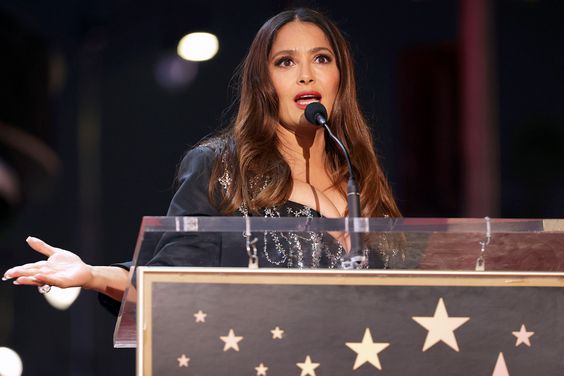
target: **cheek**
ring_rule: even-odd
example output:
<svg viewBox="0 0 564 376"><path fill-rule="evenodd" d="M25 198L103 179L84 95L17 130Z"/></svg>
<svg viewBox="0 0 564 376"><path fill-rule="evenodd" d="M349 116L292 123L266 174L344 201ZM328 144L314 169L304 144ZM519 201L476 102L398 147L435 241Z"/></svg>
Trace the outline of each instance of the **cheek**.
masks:
<svg viewBox="0 0 564 376"><path fill-rule="evenodd" d="M284 85L285 81L280 77L273 75L271 78L272 84L277 96L279 103L284 102L284 98L286 98L288 94L289 91L285 84Z"/></svg>
<svg viewBox="0 0 564 376"><path fill-rule="evenodd" d="M339 89L340 81L340 75L338 70L337 70L334 75L333 78L333 91L335 96L336 96Z"/></svg>
<svg viewBox="0 0 564 376"><path fill-rule="evenodd" d="M327 87L331 97L331 103L332 101L333 103L337 96L337 94L339 90L340 81L338 76L336 77L331 77L331 79L327 82L328 86Z"/></svg>
<svg viewBox="0 0 564 376"><path fill-rule="evenodd" d="M339 90L340 79L340 75L338 70L335 66L334 70L322 72L323 82L325 89L327 94L334 98Z"/></svg>

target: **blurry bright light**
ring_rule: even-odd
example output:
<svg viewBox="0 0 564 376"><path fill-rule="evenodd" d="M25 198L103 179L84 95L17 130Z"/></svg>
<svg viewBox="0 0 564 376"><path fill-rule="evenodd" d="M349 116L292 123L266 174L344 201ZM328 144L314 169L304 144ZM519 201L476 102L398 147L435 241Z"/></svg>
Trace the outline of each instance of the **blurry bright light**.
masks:
<svg viewBox="0 0 564 376"><path fill-rule="evenodd" d="M5 376L21 376L23 369L23 365L21 359L18 354L14 351L6 347L0 347L0 375Z"/></svg>
<svg viewBox="0 0 564 376"><path fill-rule="evenodd" d="M195 33L191 33L183 37L180 41L177 48L177 52L179 56L186 60L193 61L203 61L208 60L215 56L219 48L219 43L217 37L213 34L202 32L197 32Z"/></svg>
<svg viewBox="0 0 564 376"><path fill-rule="evenodd" d="M63 289L53 286L52 286L50 291L44 295L47 301L54 307L60 310L65 310L70 307L77 298L80 292L80 287L75 287Z"/></svg>

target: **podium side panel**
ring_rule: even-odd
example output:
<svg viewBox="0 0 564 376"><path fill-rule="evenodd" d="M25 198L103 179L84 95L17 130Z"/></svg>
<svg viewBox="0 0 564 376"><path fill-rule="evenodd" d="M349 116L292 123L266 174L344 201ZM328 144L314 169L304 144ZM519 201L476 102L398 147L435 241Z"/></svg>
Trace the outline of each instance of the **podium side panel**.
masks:
<svg viewBox="0 0 564 376"><path fill-rule="evenodd" d="M255 368L262 364L269 368L268 375L291 375L300 372L299 363L304 363L307 357L319 365L315 370L317 375L375 374L378 363L387 375L447 374L451 375L492 374L499 354L503 353L506 367L511 375L544 374L559 374L564 368L564 321L561 314L564 304L564 291L561 276L533 284L527 279L474 279L474 283L451 277L370 276L293 273L283 276L255 273L245 275L224 273L208 274L191 272L183 274L149 273L145 285L150 284L151 304L144 312L150 312L151 321L145 320L144 336L150 333L150 340L143 339L145 375L174 375L185 366L193 374L255 374ZM374 346L370 360L358 365L357 354L348 344L362 344L368 331ZM522 325L533 334L529 337L530 347L525 342L516 346L517 338L513 333L519 331ZM433 343L433 339L454 321L459 320L460 325ZM420 324L416 318L436 319L430 329ZM273 338L272 330L283 330L282 338ZM204 321L198 320L194 315L201 311L205 316ZM232 338L229 347L222 338ZM441 318L441 304L447 314ZM180 359L189 358L187 366ZM375 355L378 346L384 347Z"/></svg>

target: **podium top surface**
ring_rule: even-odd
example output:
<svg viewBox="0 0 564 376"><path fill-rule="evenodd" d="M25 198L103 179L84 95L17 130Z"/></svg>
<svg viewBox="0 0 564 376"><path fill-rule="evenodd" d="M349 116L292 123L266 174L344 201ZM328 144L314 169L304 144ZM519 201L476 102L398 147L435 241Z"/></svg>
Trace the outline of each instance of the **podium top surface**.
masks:
<svg viewBox="0 0 564 376"><path fill-rule="evenodd" d="M564 233L564 219L524 219L486 218L392 218L388 217L380 218L327 218L281 217L280 218L248 217L143 217L140 232L240 232L249 229L253 231L321 231L376 232L403 233L485 233L489 230L492 234L497 233L512 233L516 234L535 233Z"/></svg>

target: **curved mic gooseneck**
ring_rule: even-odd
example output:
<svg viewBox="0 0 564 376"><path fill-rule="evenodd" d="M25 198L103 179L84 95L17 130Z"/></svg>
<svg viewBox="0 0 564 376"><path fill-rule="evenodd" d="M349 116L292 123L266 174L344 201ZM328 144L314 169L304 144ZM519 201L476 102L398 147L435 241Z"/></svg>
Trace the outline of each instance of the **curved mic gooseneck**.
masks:
<svg viewBox="0 0 564 376"><path fill-rule="evenodd" d="M349 176L347 187L347 200L348 206L349 228L354 228L354 218L361 217L360 196L359 188L354 176L352 165L348 151L344 145L332 132L327 122L327 112L325 107L320 102L313 102L306 106L304 114L307 120L314 125L323 127L329 136L335 141L342 151L348 164ZM364 267L367 263L364 254L364 247L361 233L357 232L349 232L351 243L351 249L349 253L342 258L342 269L359 269Z"/></svg>

